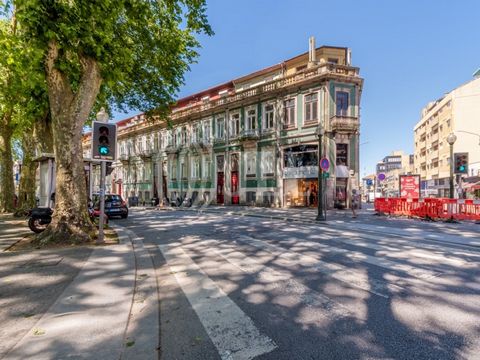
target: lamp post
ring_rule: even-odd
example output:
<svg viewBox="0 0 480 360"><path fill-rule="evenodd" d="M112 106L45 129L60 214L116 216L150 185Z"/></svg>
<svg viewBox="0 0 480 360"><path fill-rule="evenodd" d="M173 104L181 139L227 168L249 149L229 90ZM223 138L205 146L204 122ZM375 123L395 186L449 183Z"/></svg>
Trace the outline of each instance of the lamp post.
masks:
<svg viewBox="0 0 480 360"><path fill-rule="evenodd" d="M454 174L453 153L453 146L457 138L455 134L452 131L447 137L447 141L450 146L450 177L449 181L450 187L449 185L450 198L453 199L454 197Z"/></svg>
<svg viewBox="0 0 480 360"><path fill-rule="evenodd" d="M320 165L320 161L322 158L322 139L325 134L325 131L321 124L317 128L316 134L318 137L318 199L317 204L318 202L318 210L316 220L319 221L326 221L326 212L324 208L324 200L323 177L323 172Z"/></svg>

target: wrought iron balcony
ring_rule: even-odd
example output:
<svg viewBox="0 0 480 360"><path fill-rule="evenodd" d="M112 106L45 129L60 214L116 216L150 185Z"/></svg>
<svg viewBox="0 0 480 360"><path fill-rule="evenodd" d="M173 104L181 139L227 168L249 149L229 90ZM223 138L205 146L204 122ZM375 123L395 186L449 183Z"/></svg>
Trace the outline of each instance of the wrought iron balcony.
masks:
<svg viewBox="0 0 480 360"><path fill-rule="evenodd" d="M240 140L255 140L259 138L259 133L258 129L246 129L242 130L239 136Z"/></svg>
<svg viewBox="0 0 480 360"><path fill-rule="evenodd" d="M330 118L330 126L332 131L337 132L355 132L359 130L359 118L355 116L339 116L337 115Z"/></svg>
<svg viewBox="0 0 480 360"><path fill-rule="evenodd" d="M129 156L127 154L123 153L121 155L120 153L118 160L119 160L123 162L127 162L129 160Z"/></svg>

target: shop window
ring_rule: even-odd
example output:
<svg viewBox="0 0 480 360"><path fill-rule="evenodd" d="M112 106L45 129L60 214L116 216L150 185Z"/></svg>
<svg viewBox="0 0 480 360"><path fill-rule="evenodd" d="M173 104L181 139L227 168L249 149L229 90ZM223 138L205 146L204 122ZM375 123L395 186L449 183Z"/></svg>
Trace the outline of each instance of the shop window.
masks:
<svg viewBox="0 0 480 360"><path fill-rule="evenodd" d="M248 205L254 205L256 202L256 192L254 191L247 191L246 194L246 201Z"/></svg>
<svg viewBox="0 0 480 360"><path fill-rule="evenodd" d="M314 166L318 166L318 147L315 145L302 145L299 146L288 148L284 150L284 167L295 167Z"/></svg>
<svg viewBox="0 0 480 360"><path fill-rule="evenodd" d="M349 95L347 92L343 91L337 91L336 94L336 116L340 116L344 117L348 115L347 114L349 103Z"/></svg>
<svg viewBox="0 0 480 360"><path fill-rule="evenodd" d="M348 166L348 144L345 144L339 143L337 144L336 145L336 165L343 165Z"/></svg>
<svg viewBox="0 0 480 360"><path fill-rule="evenodd" d="M272 191L267 191L263 192L263 205L266 206L272 206L274 203L274 192Z"/></svg>

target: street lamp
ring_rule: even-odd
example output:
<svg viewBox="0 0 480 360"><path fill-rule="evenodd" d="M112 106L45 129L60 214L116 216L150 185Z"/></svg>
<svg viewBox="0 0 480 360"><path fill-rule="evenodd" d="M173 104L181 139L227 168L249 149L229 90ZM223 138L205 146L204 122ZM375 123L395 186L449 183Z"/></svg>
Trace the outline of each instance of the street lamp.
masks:
<svg viewBox="0 0 480 360"><path fill-rule="evenodd" d="M450 184L449 188L450 194L450 198L453 199L454 197L454 179L453 150L453 146L457 139L456 135L454 133L450 133L447 137L447 141L450 146Z"/></svg>
<svg viewBox="0 0 480 360"><path fill-rule="evenodd" d="M323 174L322 169L320 165L320 161L322 158L322 139L325 134L325 131L321 124L317 128L316 134L318 137L318 202L317 200L318 206L318 210L316 220L319 221L326 221L326 210L323 203L324 198L323 179Z"/></svg>

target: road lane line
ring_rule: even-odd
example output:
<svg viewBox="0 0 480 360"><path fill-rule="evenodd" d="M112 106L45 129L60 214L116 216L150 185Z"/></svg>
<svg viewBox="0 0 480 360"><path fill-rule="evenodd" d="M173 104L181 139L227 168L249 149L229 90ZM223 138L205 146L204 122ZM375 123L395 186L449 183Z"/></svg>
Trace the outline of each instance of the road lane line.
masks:
<svg viewBox="0 0 480 360"><path fill-rule="evenodd" d="M178 283L182 289L220 355L223 360L246 360L273 351L277 346L268 336L262 335L249 317L198 267L179 245L158 245Z"/></svg>
<svg viewBox="0 0 480 360"><path fill-rule="evenodd" d="M250 274L256 274L258 282L264 286L269 285L271 289L278 289L283 286L282 290L284 295L293 297L306 306L320 309L323 315L333 321L352 316L351 311L343 305L295 280L292 273L285 271L274 270L255 260L238 250L229 243L216 240L204 240L184 247L191 251L201 251L205 255L209 255L213 252L241 271Z"/></svg>

